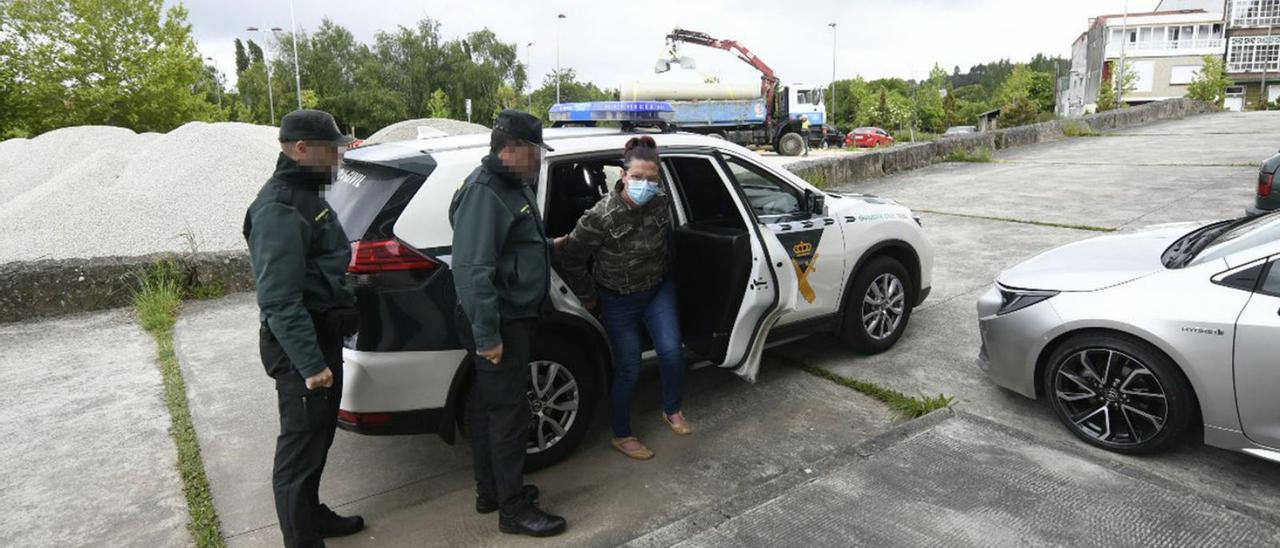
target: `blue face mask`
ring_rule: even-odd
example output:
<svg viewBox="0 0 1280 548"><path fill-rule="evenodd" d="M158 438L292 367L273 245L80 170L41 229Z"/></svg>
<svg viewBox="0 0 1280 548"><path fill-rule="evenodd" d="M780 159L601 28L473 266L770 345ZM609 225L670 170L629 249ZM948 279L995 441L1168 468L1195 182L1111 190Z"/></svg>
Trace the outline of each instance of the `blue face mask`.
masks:
<svg viewBox="0 0 1280 548"><path fill-rule="evenodd" d="M657 195L658 190L658 186L657 182L640 179L632 179L627 182L627 193L630 199L638 205L644 205Z"/></svg>

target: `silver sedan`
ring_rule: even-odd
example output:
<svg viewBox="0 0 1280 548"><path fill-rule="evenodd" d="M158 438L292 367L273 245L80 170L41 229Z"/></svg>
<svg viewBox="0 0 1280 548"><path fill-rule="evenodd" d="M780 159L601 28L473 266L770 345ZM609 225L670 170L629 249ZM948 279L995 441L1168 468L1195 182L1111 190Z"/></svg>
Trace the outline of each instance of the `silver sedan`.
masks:
<svg viewBox="0 0 1280 548"><path fill-rule="evenodd" d="M1068 430L1092 445L1122 453L1147 453L1162 450L1177 442L1194 424L1203 424L1206 443L1280 462L1280 264L1280 214L1205 224L1163 225L1136 232L1114 234L1069 244L1041 254L999 274L994 287L978 299L977 307L982 344L977 364L997 384L1031 398L1046 398Z"/></svg>

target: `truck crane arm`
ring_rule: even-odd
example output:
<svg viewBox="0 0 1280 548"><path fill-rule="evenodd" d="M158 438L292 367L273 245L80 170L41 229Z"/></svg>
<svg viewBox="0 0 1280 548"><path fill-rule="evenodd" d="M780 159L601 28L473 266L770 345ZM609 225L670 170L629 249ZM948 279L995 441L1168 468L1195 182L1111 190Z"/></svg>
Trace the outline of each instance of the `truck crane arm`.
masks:
<svg viewBox="0 0 1280 548"><path fill-rule="evenodd" d="M705 33L677 28L665 37L674 54L679 43L688 43L725 50L737 55L740 60L749 64L762 73L762 95L770 109L775 108L775 97L779 80L773 69L743 45L735 40L717 39Z"/></svg>

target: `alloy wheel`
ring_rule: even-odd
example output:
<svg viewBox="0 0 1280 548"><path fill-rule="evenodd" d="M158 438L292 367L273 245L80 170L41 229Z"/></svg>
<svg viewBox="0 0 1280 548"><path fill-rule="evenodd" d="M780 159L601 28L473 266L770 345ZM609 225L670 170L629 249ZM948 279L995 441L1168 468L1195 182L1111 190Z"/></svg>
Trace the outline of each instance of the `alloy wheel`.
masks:
<svg viewBox="0 0 1280 548"><path fill-rule="evenodd" d="M527 394L531 412L531 420L527 445L527 452L534 453L545 451L563 439L573 426L577 418L581 399L580 389L571 371L562 364L547 359L530 362L530 385Z"/></svg>
<svg viewBox="0 0 1280 548"><path fill-rule="evenodd" d="M905 291L901 280L892 273L883 273L873 280L864 296L861 312L863 325L867 335L876 340L884 340L891 336L901 324L905 311Z"/></svg>
<svg viewBox="0 0 1280 548"><path fill-rule="evenodd" d="M1124 352L1103 348L1094 348L1079 351L1066 357L1059 366L1053 380L1054 395L1069 421L1076 430L1100 442L1117 447L1135 446L1147 442L1162 432L1169 418L1169 405L1165 390L1156 376L1145 364Z"/></svg>

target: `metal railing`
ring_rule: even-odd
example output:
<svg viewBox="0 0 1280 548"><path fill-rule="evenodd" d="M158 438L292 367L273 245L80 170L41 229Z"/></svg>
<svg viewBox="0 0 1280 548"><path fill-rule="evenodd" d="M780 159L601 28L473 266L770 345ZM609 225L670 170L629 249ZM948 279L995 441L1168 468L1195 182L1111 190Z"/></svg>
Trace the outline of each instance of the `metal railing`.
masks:
<svg viewBox="0 0 1280 548"><path fill-rule="evenodd" d="M1145 54L1185 52L1187 50L1209 50L1222 51L1225 47L1226 41L1222 38L1214 38L1212 39L1177 40L1150 41L1129 43L1123 47L1124 53L1139 55ZM1108 45L1106 52L1109 57L1119 56L1122 50L1122 44L1114 43Z"/></svg>

